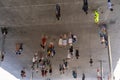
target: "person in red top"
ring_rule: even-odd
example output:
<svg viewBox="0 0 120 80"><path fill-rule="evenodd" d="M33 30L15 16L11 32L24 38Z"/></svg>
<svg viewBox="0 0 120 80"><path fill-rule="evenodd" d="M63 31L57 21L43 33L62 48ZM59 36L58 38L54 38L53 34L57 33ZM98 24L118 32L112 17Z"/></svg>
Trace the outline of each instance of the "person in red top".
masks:
<svg viewBox="0 0 120 80"><path fill-rule="evenodd" d="M44 34L41 41L41 46L44 50L45 49L47 38L46 34L45 36Z"/></svg>

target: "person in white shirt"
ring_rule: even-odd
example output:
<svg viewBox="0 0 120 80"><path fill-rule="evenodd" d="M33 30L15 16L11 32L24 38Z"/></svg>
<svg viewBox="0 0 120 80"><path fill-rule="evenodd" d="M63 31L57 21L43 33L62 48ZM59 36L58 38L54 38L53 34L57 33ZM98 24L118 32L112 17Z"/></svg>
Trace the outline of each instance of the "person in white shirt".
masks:
<svg viewBox="0 0 120 80"><path fill-rule="evenodd" d="M63 45L63 40L61 35L58 42L58 44L61 48Z"/></svg>

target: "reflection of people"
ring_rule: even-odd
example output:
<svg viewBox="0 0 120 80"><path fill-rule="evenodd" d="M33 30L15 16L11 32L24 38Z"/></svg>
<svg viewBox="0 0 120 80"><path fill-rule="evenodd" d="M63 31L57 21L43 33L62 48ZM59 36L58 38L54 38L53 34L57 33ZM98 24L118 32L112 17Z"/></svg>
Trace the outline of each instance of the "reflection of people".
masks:
<svg viewBox="0 0 120 80"><path fill-rule="evenodd" d="M16 54L20 54L19 55L22 53L23 49L23 43L16 43Z"/></svg>
<svg viewBox="0 0 120 80"><path fill-rule="evenodd" d="M82 8L87 15L88 13L88 4L87 0L83 0L83 7Z"/></svg>
<svg viewBox="0 0 120 80"><path fill-rule="evenodd" d="M82 80L85 80L85 74L83 72L82 76Z"/></svg>
<svg viewBox="0 0 120 80"><path fill-rule="evenodd" d="M45 49L47 38L47 36L45 35L43 35L41 40L41 44L40 44L43 49Z"/></svg>
<svg viewBox="0 0 120 80"><path fill-rule="evenodd" d="M1 54L1 61L5 60L4 59L4 54Z"/></svg>
<svg viewBox="0 0 120 80"><path fill-rule="evenodd" d="M24 67L21 71L21 76L22 78L27 76L26 75L25 69Z"/></svg>
<svg viewBox="0 0 120 80"><path fill-rule="evenodd" d="M77 73L74 69L72 72L73 77L76 78L77 78Z"/></svg>
<svg viewBox="0 0 120 80"><path fill-rule="evenodd" d="M60 10L60 5L58 4L56 4L56 17L59 21L60 15L61 17Z"/></svg>
<svg viewBox="0 0 120 80"><path fill-rule="evenodd" d="M80 58L79 57L79 50L77 49L76 48L75 53L76 59Z"/></svg>
<svg viewBox="0 0 120 80"><path fill-rule="evenodd" d="M96 24L99 24L99 13L96 9L94 13L95 15L94 16L94 20Z"/></svg>
<svg viewBox="0 0 120 80"><path fill-rule="evenodd" d="M63 40L61 35L58 42L58 44L61 48L63 44Z"/></svg>
<svg viewBox="0 0 120 80"><path fill-rule="evenodd" d="M1 27L1 31L3 35L6 35L8 32L7 28L3 27L2 29Z"/></svg>
<svg viewBox="0 0 120 80"><path fill-rule="evenodd" d="M112 4L110 0L108 0L108 8L111 10L109 11L113 11Z"/></svg>
<svg viewBox="0 0 120 80"><path fill-rule="evenodd" d="M64 34L62 42L63 40L63 43L62 43L64 47L67 46L67 36L68 35Z"/></svg>
<svg viewBox="0 0 120 80"><path fill-rule="evenodd" d="M100 27L99 29L99 33L101 42L101 44L105 43L105 47L109 46L108 45L108 41L107 30L107 26L104 22Z"/></svg>

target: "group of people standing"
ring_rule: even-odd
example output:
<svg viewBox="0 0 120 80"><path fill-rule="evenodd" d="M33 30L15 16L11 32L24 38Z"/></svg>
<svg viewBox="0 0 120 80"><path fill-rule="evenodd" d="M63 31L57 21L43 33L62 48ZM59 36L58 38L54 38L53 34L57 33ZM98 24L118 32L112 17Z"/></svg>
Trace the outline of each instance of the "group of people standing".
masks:
<svg viewBox="0 0 120 80"><path fill-rule="evenodd" d="M67 45L72 46L74 42L75 43L77 40L77 36L74 34L72 34L71 31L68 35L66 34L61 35L58 42L59 47L66 47Z"/></svg>
<svg viewBox="0 0 120 80"><path fill-rule="evenodd" d="M44 77L48 75L49 72L49 75L52 75L53 70L51 60L53 56L56 53L54 43L56 42L50 42L52 41L48 40L48 36L47 35L43 35L41 39L40 46L41 47L41 51L36 52L33 57L32 60L32 70L36 72L37 74L40 70L41 74L41 76ZM69 35L65 34L64 34L59 38L58 39L58 47L66 48L69 47L68 49L69 57L67 55L67 58L64 58L62 62L62 64L59 64L59 68L60 74L64 74L67 69L68 71L68 59L69 61L72 57L76 56L76 59L80 58L79 57L79 51L78 49L74 49L73 44L77 41L77 37L74 33L73 35L70 31ZM21 72L21 76L22 78L27 76L26 75L25 69L22 69ZM18 47L17 45L17 51L21 50L22 49L23 51L23 46L21 49L20 43ZM19 52L18 54L20 54Z"/></svg>
<svg viewBox="0 0 120 80"><path fill-rule="evenodd" d="M55 55L56 51L54 46L54 42L52 42L52 41L48 43L47 38L48 40L48 36L44 35L43 34L40 45L43 50L45 51L46 49L47 53L47 56L50 56L48 57L52 56L53 57Z"/></svg>
<svg viewBox="0 0 120 80"><path fill-rule="evenodd" d="M49 57L46 56L45 58L42 53L35 53L33 58L32 61L32 70L36 71L38 73L40 70L41 72L42 77L48 76L47 75L48 72L51 76L52 74L52 68L51 59L50 61Z"/></svg>
<svg viewBox="0 0 120 80"><path fill-rule="evenodd" d="M72 57L72 60L75 55L76 59L80 58L79 57L79 51L77 47L75 50L73 46L70 46L68 50L67 59L71 59Z"/></svg>
<svg viewBox="0 0 120 80"><path fill-rule="evenodd" d="M74 59L74 56L76 59L79 59L79 50L78 47L77 48L74 48L75 47L75 43L77 43L77 40L78 40L76 35L70 32L68 35L67 34L64 34L60 36L59 40L58 40L58 45L60 48L65 48L66 50L68 50L68 53L67 53L67 58L63 59L63 63L62 64L59 64L59 71L60 71L60 74L64 74L66 70L69 70L70 67L69 67L70 62L69 61ZM67 49L66 48L67 48ZM72 73L72 72L71 73Z"/></svg>
<svg viewBox="0 0 120 80"><path fill-rule="evenodd" d="M64 74L66 72L64 71L68 69L68 63L67 59L63 59L63 63L61 64L59 64L59 68L60 74Z"/></svg>

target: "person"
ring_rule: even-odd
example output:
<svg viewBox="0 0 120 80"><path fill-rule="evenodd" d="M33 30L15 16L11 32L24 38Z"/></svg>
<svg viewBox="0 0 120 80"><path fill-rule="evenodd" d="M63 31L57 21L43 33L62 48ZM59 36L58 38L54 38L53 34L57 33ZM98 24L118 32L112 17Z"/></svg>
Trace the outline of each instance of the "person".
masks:
<svg viewBox="0 0 120 80"><path fill-rule="evenodd" d="M62 42L63 41L62 43L65 48L67 45L67 36L68 35L64 34L63 38Z"/></svg>
<svg viewBox="0 0 120 80"><path fill-rule="evenodd" d="M23 43L16 43L16 54L20 54L19 55L22 53L23 49Z"/></svg>
<svg viewBox="0 0 120 80"><path fill-rule="evenodd" d="M46 45L47 37L46 35L43 35L41 40L41 44L40 44L44 51Z"/></svg>
<svg viewBox="0 0 120 80"><path fill-rule="evenodd" d="M73 42L73 40L71 36L68 38L68 42L69 46L72 46Z"/></svg>
<svg viewBox="0 0 120 80"><path fill-rule="evenodd" d="M32 59L32 68L34 71L35 69L37 73L38 65L38 55L39 54L35 53Z"/></svg>
<svg viewBox="0 0 120 80"><path fill-rule="evenodd" d="M88 1L87 0L83 0L83 7L82 8L85 13L88 14Z"/></svg>
<svg viewBox="0 0 120 80"><path fill-rule="evenodd" d="M77 41L77 37L74 33L73 35L70 31L69 36L70 34L70 38L72 38L72 42L70 43L75 43ZM71 44L70 46L72 46Z"/></svg>
<svg viewBox="0 0 120 80"><path fill-rule="evenodd" d="M82 76L82 80L85 80L85 74L83 72Z"/></svg>
<svg viewBox="0 0 120 80"><path fill-rule="evenodd" d="M2 26L1 31L3 35L7 35L8 31L9 30L5 27L3 27Z"/></svg>
<svg viewBox="0 0 120 80"><path fill-rule="evenodd" d="M89 62L90 64L91 67L93 64L93 59L91 57Z"/></svg>
<svg viewBox="0 0 120 80"><path fill-rule="evenodd" d="M66 70L68 68L68 64L67 59L65 59L67 60L63 59L63 63L65 67Z"/></svg>
<svg viewBox="0 0 120 80"><path fill-rule="evenodd" d="M72 72L73 77L76 78L77 78L77 73L74 69Z"/></svg>
<svg viewBox="0 0 120 80"><path fill-rule="evenodd" d="M100 38L101 38L101 42L102 44L105 43L105 47L109 46L108 45L108 41L107 30L107 25L104 23L103 23L99 30Z"/></svg>
<svg viewBox="0 0 120 80"><path fill-rule="evenodd" d="M106 35L108 34L104 35L105 43L105 49L108 45L108 35Z"/></svg>
<svg viewBox="0 0 120 80"><path fill-rule="evenodd" d="M26 75L25 69L24 67L21 71L21 76L22 78L27 76Z"/></svg>
<svg viewBox="0 0 120 80"><path fill-rule="evenodd" d="M79 50L77 49L76 48L75 53L76 59L80 58L79 57Z"/></svg>
<svg viewBox="0 0 120 80"><path fill-rule="evenodd" d="M57 20L59 20L61 15L60 10L61 12L60 5L58 4L56 4L56 16Z"/></svg>
<svg viewBox="0 0 120 80"><path fill-rule="evenodd" d="M41 73L42 77L46 76L45 75L45 70L42 66Z"/></svg>
<svg viewBox="0 0 120 80"><path fill-rule="evenodd" d="M58 42L58 44L61 48L63 44L63 40L61 35Z"/></svg>
<svg viewBox="0 0 120 80"><path fill-rule="evenodd" d="M69 49L67 55L67 60L70 60L71 58L71 52L70 54Z"/></svg>
<svg viewBox="0 0 120 80"><path fill-rule="evenodd" d="M59 69L61 75L62 73L62 64L59 64Z"/></svg>
<svg viewBox="0 0 120 80"><path fill-rule="evenodd" d="M70 46L69 51L71 55L72 57L73 55L73 46Z"/></svg>
<svg viewBox="0 0 120 80"><path fill-rule="evenodd" d="M20 45L19 50L22 51L23 49L23 43L20 43Z"/></svg>
<svg viewBox="0 0 120 80"><path fill-rule="evenodd" d="M53 66L49 65L49 72L51 76L52 74L52 67Z"/></svg>
<svg viewBox="0 0 120 80"><path fill-rule="evenodd" d="M94 14L94 20L96 24L99 24L99 13L96 9L94 12L95 16Z"/></svg>
<svg viewBox="0 0 120 80"><path fill-rule="evenodd" d="M111 10L109 11L113 11L111 0L108 0L108 8Z"/></svg>
<svg viewBox="0 0 120 80"><path fill-rule="evenodd" d="M50 43L47 50L48 54L48 56L52 56L53 57L54 56L56 52L54 48L54 44L55 43L51 42Z"/></svg>
<svg viewBox="0 0 120 80"><path fill-rule="evenodd" d="M49 69L45 69L44 72L44 76L47 76L48 70Z"/></svg>
<svg viewBox="0 0 120 80"><path fill-rule="evenodd" d="M102 45L105 41L104 36L105 31L103 27L100 27L99 30L99 34L101 43Z"/></svg>
<svg viewBox="0 0 120 80"><path fill-rule="evenodd" d="M1 54L1 61L4 61L4 54Z"/></svg>

